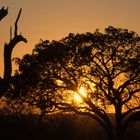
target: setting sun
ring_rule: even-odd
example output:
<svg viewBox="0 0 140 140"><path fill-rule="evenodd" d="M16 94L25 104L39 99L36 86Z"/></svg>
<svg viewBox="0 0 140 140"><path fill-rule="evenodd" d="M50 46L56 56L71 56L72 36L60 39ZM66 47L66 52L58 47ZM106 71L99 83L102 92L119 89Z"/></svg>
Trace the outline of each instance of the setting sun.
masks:
<svg viewBox="0 0 140 140"><path fill-rule="evenodd" d="M74 99L75 101L80 103L83 102L81 98L78 94L79 93L75 93L74 95ZM81 95L85 97L87 96L85 88L82 87L78 90Z"/></svg>
<svg viewBox="0 0 140 140"><path fill-rule="evenodd" d="M47 0L43 0L39 1L29 0L27 5L27 0L0 0L0 68L0 130L1 134L0 139L16 139L35 139L44 140L45 137L48 140L68 140L91 140L95 139L100 140L129 140L131 139L140 140L140 25L140 18L137 17L140 13L140 0L124 0Z"/></svg>

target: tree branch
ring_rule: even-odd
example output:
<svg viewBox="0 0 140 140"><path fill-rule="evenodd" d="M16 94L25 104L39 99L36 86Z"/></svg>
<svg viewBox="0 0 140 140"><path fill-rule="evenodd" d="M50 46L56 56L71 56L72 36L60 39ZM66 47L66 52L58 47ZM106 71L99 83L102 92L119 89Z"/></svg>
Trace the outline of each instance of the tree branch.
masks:
<svg viewBox="0 0 140 140"><path fill-rule="evenodd" d="M140 106L135 106L137 107L133 107L133 108L128 110L128 111L123 114L123 118L125 118L131 114L131 113L140 109Z"/></svg>
<svg viewBox="0 0 140 140"><path fill-rule="evenodd" d="M20 10L18 14L17 18L15 22L15 31L14 35L17 36L18 26L19 25L17 25L22 11L22 8L20 8Z"/></svg>
<svg viewBox="0 0 140 140"><path fill-rule="evenodd" d="M0 22L6 15L7 17L8 12L8 8L6 9L5 10L3 6L0 10Z"/></svg>
<svg viewBox="0 0 140 140"><path fill-rule="evenodd" d="M140 111L137 111L135 112L128 117L123 123L123 128L126 132L126 130L128 126L131 122L140 121Z"/></svg>
<svg viewBox="0 0 140 140"><path fill-rule="evenodd" d="M104 119L103 118L98 116L96 113L94 114L90 112L78 111L79 110L75 107L70 105L71 104L65 103L57 103L56 106L61 109L65 109L62 107L61 107L62 106L64 106L68 108L66 109L70 109L70 110L75 112L76 113L80 115L84 115L89 116L97 121L104 129L108 129L109 126L111 130L112 126L110 122L110 124L108 124L109 122L108 121L104 121ZM90 111L94 112L95 111L89 110ZM60 106L58 106L60 105L62 105Z"/></svg>

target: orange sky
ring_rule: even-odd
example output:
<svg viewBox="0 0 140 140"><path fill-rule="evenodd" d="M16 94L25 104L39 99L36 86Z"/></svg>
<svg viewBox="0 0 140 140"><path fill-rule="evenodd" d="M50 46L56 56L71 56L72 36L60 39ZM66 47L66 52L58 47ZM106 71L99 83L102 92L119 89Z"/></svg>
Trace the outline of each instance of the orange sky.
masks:
<svg viewBox="0 0 140 140"><path fill-rule="evenodd" d="M22 57L25 53L30 53L34 46L34 44L38 43L40 39L50 39L48 40L56 39L60 39L66 35L71 32L77 33L90 32L94 32L97 28L102 30L106 27L110 25L117 27L127 28L136 32L140 34L140 17L139 19L140 11L140 0L0 0L0 9L2 6L9 7L9 13L7 17L0 23L0 75L3 76L3 49L4 43L9 41L9 34L10 26L15 24L14 23L17 15L20 8L23 8L22 14L19 23L19 32L27 38L28 42L27 44L20 43L13 51L13 57Z"/></svg>

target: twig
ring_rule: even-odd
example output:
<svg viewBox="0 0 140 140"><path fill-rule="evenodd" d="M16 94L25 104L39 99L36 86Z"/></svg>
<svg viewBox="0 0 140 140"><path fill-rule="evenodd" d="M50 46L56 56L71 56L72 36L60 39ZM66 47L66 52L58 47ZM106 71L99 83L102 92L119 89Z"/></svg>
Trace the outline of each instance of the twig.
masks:
<svg viewBox="0 0 140 140"><path fill-rule="evenodd" d="M10 28L10 42L12 39L12 25Z"/></svg>
<svg viewBox="0 0 140 140"><path fill-rule="evenodd" d="M18 26L17 25L22 11L22 9L21 7L17 17L15 24L15 34L13 35L17 36Z"/></svg>

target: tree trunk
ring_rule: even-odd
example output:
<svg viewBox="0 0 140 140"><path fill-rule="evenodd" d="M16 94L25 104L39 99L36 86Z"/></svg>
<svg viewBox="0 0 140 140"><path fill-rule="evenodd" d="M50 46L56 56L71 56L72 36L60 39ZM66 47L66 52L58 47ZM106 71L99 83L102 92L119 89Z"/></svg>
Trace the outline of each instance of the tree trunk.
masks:
<svg viewBox="0 0 140 140"><path fill-rule="evenodd" d="M122 127L121 120L117 120L116 125L116 140L123 140L124 138L123 128Z"/></svg>
<svg viewBox="0 0 140 140"><path fill-rule="evenodd" d="M115 138L115 140L123 140L124 138L124 133L122 123L122 117L121 110L121 106L118 105L115 109L116 111L115 116L116 124L115 135L116 133Z"/></svg>
<svg viewBox="0 0 140 140"><path fill-rule="evenodd" d="M114 138L113 129L107 128L105 130L106 134L107 132L108 140L116 140Z"/></svg>
<svg viewBox="0 0 140 140"><path fill-rule="evenodd" d="M46 111L44 110L40 112L42 113L39 115L38 124L37 122L37 127L39 127L40 126L44 116L46 113Z"/></svg>
<svg viewBox="0 0 140 140"><path fill-rule="evenodd" d="M11 78L12 68L12 61L11 63L12 59L11 61L12 49L9 47L11 46L9 46L6 44L5 43L4 50L4 79L9 83Z"/></svg>

